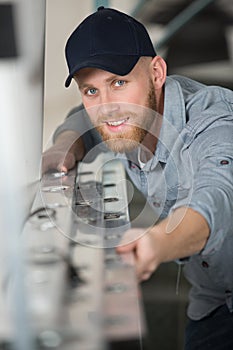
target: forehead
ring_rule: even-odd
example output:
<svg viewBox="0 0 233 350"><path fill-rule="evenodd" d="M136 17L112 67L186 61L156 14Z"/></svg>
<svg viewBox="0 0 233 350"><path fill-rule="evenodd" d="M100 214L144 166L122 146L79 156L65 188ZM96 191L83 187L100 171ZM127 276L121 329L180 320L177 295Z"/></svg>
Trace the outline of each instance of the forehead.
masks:
<svg viewBox="0 0 233 350"><path fill-rule="evenodd" d="M122 76L115 73L109 72L108 71L97 68L91 67L81 69L76 73L74 77L77 83L79 84L79 83L97 79L102 80L109 80L117 78L120 79L134 78L138 80L144 75L148 76L148 70L149 62L148 60L146 65L145 60L139 59L139 60L132 70L126 75Z"/></svg>
<svg viewBox="0 0 233 350"><path fill-rule="evenodd" d="M75 75L75 80L78 82L86 81L86 80L98 78L99 80L100 78L107 79L116 76L116 74L97 68L93 68L92 67L88 68L84 68L78 71Z"/></svg>

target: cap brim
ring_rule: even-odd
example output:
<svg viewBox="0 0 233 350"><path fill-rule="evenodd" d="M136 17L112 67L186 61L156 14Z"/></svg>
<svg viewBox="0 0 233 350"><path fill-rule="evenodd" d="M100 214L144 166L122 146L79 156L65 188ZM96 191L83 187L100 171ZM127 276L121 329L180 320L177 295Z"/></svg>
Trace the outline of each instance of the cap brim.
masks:
<svg viewBox="0 0 233 350"><path fill-rule="evenodd" d="M92 68L96 68L111 72L112 73L123 76L128 74L133 68L136 64L140 57L141 56L129 55L96 55L88 58L87 59L83 58L82 61L75 66L70 73L65 82L65 87L69 87L69 86L74 75L76 73L81 69L90 67Z"/></svg>

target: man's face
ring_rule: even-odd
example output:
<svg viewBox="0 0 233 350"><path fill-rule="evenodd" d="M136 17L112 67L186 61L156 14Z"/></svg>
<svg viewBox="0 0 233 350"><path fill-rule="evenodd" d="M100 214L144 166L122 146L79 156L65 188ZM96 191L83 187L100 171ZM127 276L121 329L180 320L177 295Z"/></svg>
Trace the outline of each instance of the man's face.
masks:
<svg viewBox="0 0 233 350"><path fill-rule="evenodd" d="M88 113L93 124L102 136L103 140L112 151L117 152L126 152L138 147L143 141L155 120L156 102L154 87L149 75L148 66L148 60L141 62L139 61L132 71L127 76L119 76L103 70L92 68L86 68L81 70L75 78L81 92L83 103Z"/></svg>

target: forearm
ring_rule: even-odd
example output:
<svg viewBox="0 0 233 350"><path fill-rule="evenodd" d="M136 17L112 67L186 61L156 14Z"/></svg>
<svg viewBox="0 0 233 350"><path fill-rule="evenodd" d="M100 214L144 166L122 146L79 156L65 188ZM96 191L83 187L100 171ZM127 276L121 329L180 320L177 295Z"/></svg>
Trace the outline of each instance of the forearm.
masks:
<svg viewBox="0 0 233 350"><path fill-rule="evenodd" d="M190 256L199 252L203 249L209 236L210 230L207 222L202 215L190 208L184 208L184 207L175 210L172 214L152 229L151 232L154 242L159 248L159 257L160 263Z"/></svg>
<svg viewBox="0 0 233 350"><path fill-rule="evenodd" d="M134 228L127 231L124 236L119 247L117 247L117 252L121 254L124 253L133 252L135 257L135 264L137 275L139 280L147 280L158 267L162 263L190 256L199 252L203 249L208 239L210 230L206 220L202 215L190 208L181 208L176 210L170 216L146 231L140 228Z"/></svg>
<svg viewBox="0 0 233 350"><path fill-rule="evenodd" d="M84 144L82 139L76 131L70 130L66 130L57 135L53 146L44 152L42 156L42 174L49 170L54 169L66 172L71 169L75 166L76 162L82 160L85 154L85 149Z"/></svg>
<svg viewBox="0 0 233 350"><path fill-rule="evenodd" d="M85 147L82 138L80 137L78 132L71 130L66 130L59 134L56 138L54 143L54 147L61 150L72 153L74 156L76 161L82 160L85 154Z"/></svg>

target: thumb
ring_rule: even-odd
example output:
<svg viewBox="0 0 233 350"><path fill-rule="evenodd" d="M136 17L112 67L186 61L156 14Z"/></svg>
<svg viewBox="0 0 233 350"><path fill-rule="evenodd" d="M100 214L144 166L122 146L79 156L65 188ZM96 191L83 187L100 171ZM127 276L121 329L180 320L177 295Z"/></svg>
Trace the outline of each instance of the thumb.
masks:
<svg viewBox="0 0 233 350"><path fill-rule="evenodd" d="M61 172L67 173L68 171L68 169L64 164L60 163L57 167L57 169Z"/></svg>
<svg viewBox="0 0 233 350"><path fill-rule="evenodd" d="M60 170L66 172L74 167L76 162L74 154L72 152L68 152L65 156L66 157L62 160L63 161L59 163L58 168Z"/></svg>
<svg viewBox="0 0 233 350"><path fill-rule="evenodd" d="M121 241L120 242L118 247L116 248L117 252L122 253L124 253L132 251L135 249L138 243L138 239L142 237L145 232L146 231L140 228L134 228L126 231Z"/></svg>
<svg viewBox="0 0 233 350"><path fill-rule="evenodd" d="M120 242L120 244L116 249L117 253L121 253L120 254L131 252L135 250L137 243L137 241L135 241L133 242L124 244L123 242Z"/></svg>

